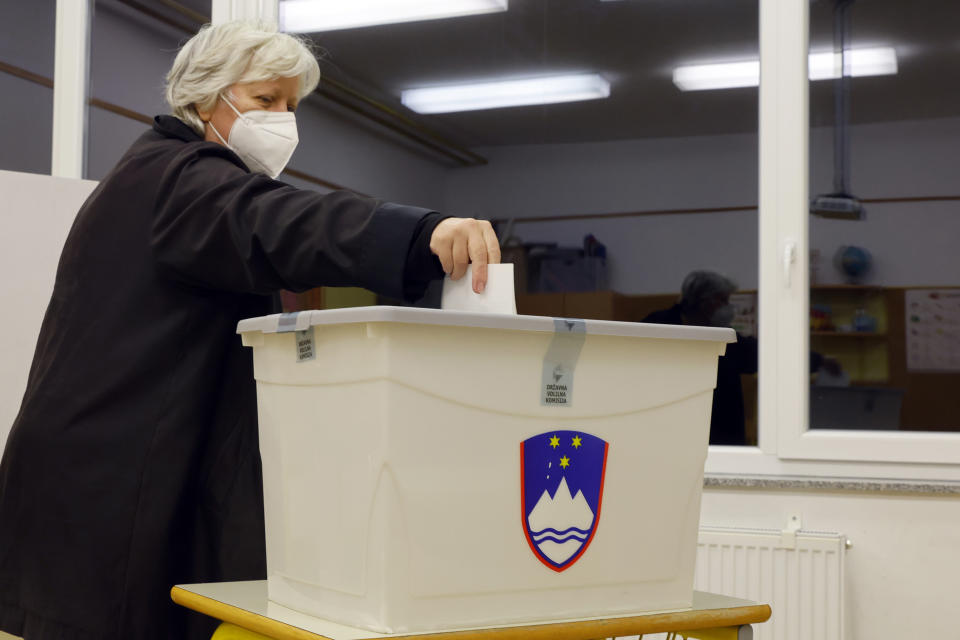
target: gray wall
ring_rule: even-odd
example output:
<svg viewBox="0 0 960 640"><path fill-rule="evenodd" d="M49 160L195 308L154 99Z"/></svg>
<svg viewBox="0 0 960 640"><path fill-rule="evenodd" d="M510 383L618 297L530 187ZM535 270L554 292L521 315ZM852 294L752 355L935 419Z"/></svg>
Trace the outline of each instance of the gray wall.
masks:
<svg viewBox="0 0 960 640"><path fill-rule="evenodd" d="M677 292L686 273L695 268L713 268L727 273L745 287L755 287L758 266L756 211L654 216L523 224L524 217L750 205L757 202L757 154L755 134L688 138L670 138L573 145L534 145L480 150L491 159L490 165L453 174L447 182L447 205L457 209L485 212L494 217L517 218L514 234L526 242L552 241L567 246L580 246L585 234L592 233L607 246L611 288L626 293Z"/></svg>
<svg viewBox="0 0 960 640"><path fill-rule="evenodd" d="M479 150L492 160L488 166L452 173L445 186L447 207L518 220L513 232L525 241L554 241L572 247L580 244L584 235L591 232L608 247L611 288L626 293L677 292L685 274L696 268L712 268L731 275L743 288L757 288L758 221L756 211L674 215L524 224L525 217L751 205L758 203L758 159L756 134L637 140L598 144L521 146ZM956 259L955 239L960 237L960 203L954 202L869 204L865 221L847 222L810 217L810 247L821 251L820 283L842 283L842 275L830 265L833 254L840 245L857 244L871 250L875 266L866 281L893 286L940 286L960 284L960 260ZM958 194L956 167L960 165L960 118L854 126L852 130L852 189L861 198L905 197ZM832 190L832 131L816 128L811 135L811 192L820 193Z"/></svg>

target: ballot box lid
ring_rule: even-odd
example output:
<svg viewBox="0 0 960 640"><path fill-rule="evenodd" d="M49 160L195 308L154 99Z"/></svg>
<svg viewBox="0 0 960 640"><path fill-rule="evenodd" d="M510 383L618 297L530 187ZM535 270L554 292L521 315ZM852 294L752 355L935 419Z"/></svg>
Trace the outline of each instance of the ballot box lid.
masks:
<svg viewBox="0 0 960 640"><path fill-rule="evenodd" d="M242 320L238 324L237 333L259 332L276 333L304 330L312 326L360 323L390 323L417 324L533 332L579 331L591 335L599 335L656 339L691 340L730 343L738 341L734 329L725 328L575 319L506 314L467 312L447 310L391 306L368 306L326 310L313 310L270 315Z"/></svg>

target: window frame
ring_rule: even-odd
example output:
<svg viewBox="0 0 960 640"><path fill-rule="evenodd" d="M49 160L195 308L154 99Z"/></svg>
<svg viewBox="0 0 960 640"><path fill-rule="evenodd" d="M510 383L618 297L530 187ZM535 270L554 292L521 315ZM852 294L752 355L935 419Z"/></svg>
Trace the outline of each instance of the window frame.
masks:
<svg viewBox="0 0 960 640"><path fill-rule="evenodd" d="M960 433L818 430L809 430L809 279L808 275L809 91L807 64L809 49L809 0L760 0L759 175L759 318L758 447L710 447L706 467L707 473L879 477L920 479L960 480Z"/></svg>
<svg viewBox="0 0 960 640"><path fill-rule="evenodd" d="M92 17L92 0L57 0L55 19L55 32L53 108L51 152L51 176L82 179L85 173L87 138L87 100L90 45L90 25Z"/></svg>

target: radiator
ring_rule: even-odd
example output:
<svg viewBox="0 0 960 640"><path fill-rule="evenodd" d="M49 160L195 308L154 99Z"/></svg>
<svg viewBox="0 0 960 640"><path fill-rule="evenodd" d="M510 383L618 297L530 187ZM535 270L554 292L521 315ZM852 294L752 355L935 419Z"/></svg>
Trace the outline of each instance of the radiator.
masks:
<svg viewBox="0 0 960 640"><path fill-rule="evenodd" d="M847 543L846 537L838 533L804 531L789 525L785 531L761 529L701 527L699 533L694 588L699 591L707 591L769 604L773 615L766 623L754 625L754 640L844 640L844 559Z"/></svg>

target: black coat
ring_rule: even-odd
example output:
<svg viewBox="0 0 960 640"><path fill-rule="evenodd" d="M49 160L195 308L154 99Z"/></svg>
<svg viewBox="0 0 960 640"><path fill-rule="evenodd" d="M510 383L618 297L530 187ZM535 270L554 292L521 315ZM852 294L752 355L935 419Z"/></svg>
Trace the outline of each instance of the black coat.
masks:
<svg viewBox="0 0 960 640"><path fill-rule="evenodd" d="M756 338L737 333L737 342L726 345L726 354L719 358L717 380L713 395L709 443L715 445L746 445L745 414L741 375L756 373L758 368L758 343ZM685 325L680 305L676 304L669 309L653 312L643 319L643 322L663 324Z"/></svg>
<svg viewBox="0 0 960 640"><path fill-rule="evenodd" d="M361 286L395 298L414 297L443 272L427 245L440 214L337 192L325 196L250 173L232 150L203 140L176 118L159 116L82 206L66 242L30 372L27 389L0 463L0 629L34 640L74 638L120 639L210 637L212 621L171 604L169 591L172 584L265 578L265 559L261 479L251 354L235 333L237 320L274 312L274 291L328 285Z"/></svg>

